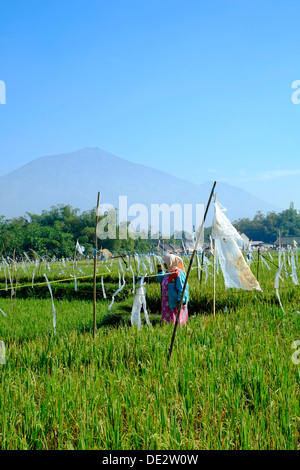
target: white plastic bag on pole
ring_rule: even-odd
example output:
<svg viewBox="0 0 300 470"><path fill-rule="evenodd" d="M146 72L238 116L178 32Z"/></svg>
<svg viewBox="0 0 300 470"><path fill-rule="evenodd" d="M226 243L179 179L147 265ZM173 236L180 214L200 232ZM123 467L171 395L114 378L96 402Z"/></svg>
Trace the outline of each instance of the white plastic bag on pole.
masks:
<svg viewBox="0 0 300 470"><path fill-rule="evenodd" d="M235 288L247 290L262 290L257 280L251 271L245 260L241 251L244 242L243 240L224 213L226 209L216 200L212 231L212 237L215 239L217 255L224 278L225 284L225 288Z"/></svg>
<svg viewBox="0 0 300 470"><path fill-rule="evenodd" d="M80 255L83 255L85 250L85 247L80 245L77 239L76 246L76 251L78 251Z"/></svg>

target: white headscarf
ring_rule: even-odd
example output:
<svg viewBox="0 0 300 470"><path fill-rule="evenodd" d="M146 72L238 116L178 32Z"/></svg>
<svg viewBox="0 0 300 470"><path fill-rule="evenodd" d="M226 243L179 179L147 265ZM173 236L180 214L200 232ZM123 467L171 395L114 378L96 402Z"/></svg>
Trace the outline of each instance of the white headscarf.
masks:
<svg viewBox="0 0 300 470"><path fill-rule="evenodd" d="M182 258L176 255L172 254L168 254L164 256L163 259L164 264L166 264L167 268L167 272L172 272L177 268L178 268L184 271L185 270Z"/></svg>

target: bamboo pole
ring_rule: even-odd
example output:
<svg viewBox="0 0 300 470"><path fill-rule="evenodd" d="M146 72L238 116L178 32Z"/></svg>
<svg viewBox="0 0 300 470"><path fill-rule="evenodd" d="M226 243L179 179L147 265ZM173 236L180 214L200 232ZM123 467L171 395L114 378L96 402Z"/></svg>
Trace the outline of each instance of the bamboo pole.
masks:
<svg viewBox="0 0 300 470"><path fill-rule="evenodd" d="M12 267L11 272L11 290L10 305L12 312L12 335L14 335L14 324L15 310L15 306L16 292L14 288L14 284L15 264L15 248L13 251ZM14 303L13 300L13 296L14 298Z"/></svg>
<svg viewBox="0 0 300 470"><path fill-rule="evenodd" d="M197 252L197 277L200 282L200 269L199 256Z"/></svg>
<svg viewBox="0 0 300 470"><path fill-rule="evenodd" d="M93 335L95 339L96 329L96 284L97 264L97 247L98 249L97 240L97 229L99 212L100 194L100 190L98 193L97 204L96 215L95 236L95 245L94 262L94 266L93 287Z"/></svg>
<svg viewBox="0 0 300 470"><path fill-rule="evenodd" d="M10 296L11 302L11 306L12 304L12 299L14 295L14 290L13 285L14 281L15 265L15 248L13 251L13 257L11 265L12 266L11 271L11 298Z"/></svg>
<svg viewBox="0 0 300 470"><path fill-rule="evenodd" d="M216 252L216 242L217 241L213 240L213 251L214 255L213 274L213 314L215 319L215 314L216 308L215 310L216 300L216 261L217 257ZM215 204L217 200L217 192L215 195Z"/></svg>
<svg viewBox="0 0 300 470"><path fill-rule="evenodd" d="M200 279L200 287L202 283L203 274L203 270L204 258L204 253L202 250L201 259L201 264Z"/></svg>
<svg viewBox="0 0 300 470"><path fill-rule="evenodd" d="M213 313L215 319L215 315L216 293L216 243L214 239L213 242L213 250L214 256L213 273Z"/></svg>
<svg viewBox="0 0 300 470"><path fill-rule="evenodd" d="M173 348L175 337L179 319L180 314L183 302L183 300L189 276L195 255L197 252L197 250L200 239L207 215L208 211L214 191L216 185L216 181L215 181L212 188L206 208L201 226L200 227L198 235L193 252L192 253L185 280L180 301L179 304L172 336L171 343L169 350L169 353L168 360L170 360Z"/></svg>
<svg viewBox="0 0 300 470"><path fill-rule="evenodd" d="M258 247L258 254L257 269L257 282L259 279L259 273L260 257L260 247Z"/></svg>

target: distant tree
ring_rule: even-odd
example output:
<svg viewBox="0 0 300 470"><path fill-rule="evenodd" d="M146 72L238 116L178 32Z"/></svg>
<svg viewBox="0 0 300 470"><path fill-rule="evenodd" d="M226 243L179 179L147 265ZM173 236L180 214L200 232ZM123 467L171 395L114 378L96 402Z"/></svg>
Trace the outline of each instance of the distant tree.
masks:
<svg viewBox="0 0 300 470"><path fill-rule="evenodd" d="M264 217L260 211L254 216L253 221L247 218L239 219L233 224L239 232L245 233L251 240L260 240L266 243L272 244L277 239L279 230L280 230L282 236L300 236L300 213L292 207L279 213L270 212Z"/></svg>
<svg viewBox="0 0 300 470"><path fill-rule="evenodd" d="M15 250L16 256L22 256L24 252L36 251L41 256L45 254L58 257L73 257L77 239L86 248L85 254L93 255L95 243L96 208L79 214L79 209L75 209L68 205L60 205L51 207L49 211L43 211L39 215L28 212L22 217L10 219L0 216L0 255L12 255ZM292 207L279 213L269 212L265 217L261 212L257 212L253 219L245 218L239 219L233 223L238 231L246 234L252 240L261 240L267 243L274 243L280 230L282 236L300 236L300 213ZM115 239L98 240L98 248L107 248L110 252L146 252L157 248L158 238L151 240L150 226L146 239L143 233L137 233L135 239L129 236L125 239L119 239L120 229L117 225ZM164 243L180 245L180 240L175 240L174 233L168 240L164 239ZM208 243L211 229L206 227L204 231L204 241ZM185 239L187 234L183 233L181 238ZM101 222L103 216L99 218Z"/></svg>

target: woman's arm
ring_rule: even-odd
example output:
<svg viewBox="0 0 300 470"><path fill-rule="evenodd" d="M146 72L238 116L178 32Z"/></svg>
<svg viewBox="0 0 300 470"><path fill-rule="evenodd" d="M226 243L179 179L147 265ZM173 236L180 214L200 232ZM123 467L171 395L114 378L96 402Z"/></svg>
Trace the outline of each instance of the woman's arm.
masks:
<svg viewBox="0 0 300 470"><path fill-rule="evenodd" d="M186 275L182 270L178 276L177 275L176 281L177 299L177 304L178 306L181 299L182 294L185 281L186 277Z"/></svg>
<svg viewBox="0 0 300 470"><path fill-rule="evenodd" d="M157 278L160 283L161 284L164 277L164 273L163 268L161 264L158 264L157 267L158 272L157 274Z"/></svg>

